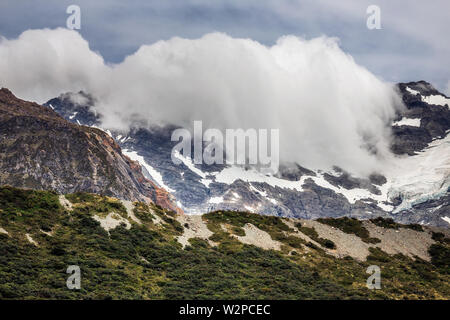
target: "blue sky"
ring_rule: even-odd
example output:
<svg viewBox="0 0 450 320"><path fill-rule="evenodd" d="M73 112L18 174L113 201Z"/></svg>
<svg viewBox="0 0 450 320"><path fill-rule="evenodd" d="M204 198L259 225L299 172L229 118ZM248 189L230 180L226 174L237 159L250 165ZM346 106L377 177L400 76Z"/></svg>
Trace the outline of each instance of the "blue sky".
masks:
<svg viewBox="0 0 450 320"><path fill-rule="evenodd" d="M338 37L343 50L352 55L357 62L385 80L394 82L426 79L442 90L447 90L450 72L450 43L448 35L448 18L450 10L450 0L431 0L426 2L399 0L388 1L344 0L309 0L303 1L283 0L271 1L257 0L221 1L199 0L172 1L116 0L77 0L2 0L0 4L0 35L9 39L14 38L29 29L65 27L67 16L66 9L69 4L78 4L81 9L81 35L89 42L91 49L99 52L107 62L118 63L126 56L133 53L143 44L150 44L162 39L174 37L196 38L214 31L224 32L234 37L250 38L267 45L272 45L281 36L291 34L309 39L322 35ZM381 8L381 30L369 30L366 26L366 8L373 3Z"/></svg>

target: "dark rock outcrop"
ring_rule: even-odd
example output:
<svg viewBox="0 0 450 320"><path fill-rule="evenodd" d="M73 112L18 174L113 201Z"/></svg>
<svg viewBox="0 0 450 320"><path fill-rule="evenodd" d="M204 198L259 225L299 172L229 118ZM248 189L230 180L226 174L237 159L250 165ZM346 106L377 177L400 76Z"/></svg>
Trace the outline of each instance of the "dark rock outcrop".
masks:
<svg viewBox="0 0 450 320"><path fill-rule="evenodd" d="M404 117L415 119L420 119L420 127L414 127L405 125L401 126L393 126L393 133L394 139L391 148L394 153L399 154L405 154L412 155L426 147L433 139L437 139L445 137L446 133L450 128L450 109L446 106L429 104L423 101L421 97L426 97L432 95L440 95L446 97L432 86L432 85L424 81L404 83L398 84L398 88L401 94L406 110L402 112L398 115L398 120Z"/></svg>
<svg viewBox="0 0 450 320"><path fill-rule="evenodd" d="M176 209L169 194L144 177L141 171L140 165L122 154L120 146L107 134L101 130L95 128L77 125L68 121L49 108L18 99L8 89L0 89L0 184L23 188L44 189L53 190L63 194L79 191L83 191L107 195L129 200L151 201L167 208Z"/></svg>

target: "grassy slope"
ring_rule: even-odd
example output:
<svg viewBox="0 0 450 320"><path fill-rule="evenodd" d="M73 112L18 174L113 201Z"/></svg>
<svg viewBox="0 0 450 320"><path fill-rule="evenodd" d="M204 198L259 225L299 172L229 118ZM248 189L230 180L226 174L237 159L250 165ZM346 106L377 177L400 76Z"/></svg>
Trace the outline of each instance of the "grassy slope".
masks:
<svg viewBox="0 0 450 320"><path fill-rule="evenodd" d="M152 205L139 204L134 213L144 224L133 223L130 231L121 226L107 233L91 215L105 216L113 210L126 218L126 211L118 200L81 193L68 196L75 209L69 213L60 206L57 195L51 192L31 191L2 187L0 191L0 226L8 231L10 235L0 234L0 298L57 299L301 299L325 299L450 298L449 267L449 240L436 235L440 242L432 247L433 264L418 260L414 261L401 255L389 256L380 250L373 250L367 262L361 263L350 258L338 259L325 254L322 249L289 235L290 230L280 218L233 212L215 212L204 216L210 230L214 232L212 240L221 244L217 247L210 247L205 240L191 239L191 244L184 251L174 237L182 233L183 228L174 218L174 214ZM242 227L249 222L268 233L283 244L281 252L263 250L256 247L242 244L221 229L220 224L230 225L233 233L242 234ZM378 264L382 269L382 290L368 290L365 285L368 275L364 272L370 264ZM67 290L66 283L68 265L79 265L82 273L81 290ZM33 246L24 236L29 233L40 247ZM163 225L152 223L155 213L164 221ZM310 247L309 251L304 250L303 243ZM52 232L51 237L41 231Z"/></svg>

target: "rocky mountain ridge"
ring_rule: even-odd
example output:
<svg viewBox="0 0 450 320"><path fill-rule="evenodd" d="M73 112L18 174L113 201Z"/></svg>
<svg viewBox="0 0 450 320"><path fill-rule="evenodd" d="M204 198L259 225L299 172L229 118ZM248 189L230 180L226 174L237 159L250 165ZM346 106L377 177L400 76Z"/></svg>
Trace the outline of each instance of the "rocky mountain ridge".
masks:
<svg viewBox="0 0 450 320"><path fill-rule="evenodd" d="M177 209L169 193L144 177L140 165L122 154L120 146L107 134L100 129L73 124L48 108L16 98L9 90L2 88L0 92L0 184L40 190L54 190L60 193L68 193L78 191L84 191L108 195L130 200L151 201L172 209Z"/></svg>

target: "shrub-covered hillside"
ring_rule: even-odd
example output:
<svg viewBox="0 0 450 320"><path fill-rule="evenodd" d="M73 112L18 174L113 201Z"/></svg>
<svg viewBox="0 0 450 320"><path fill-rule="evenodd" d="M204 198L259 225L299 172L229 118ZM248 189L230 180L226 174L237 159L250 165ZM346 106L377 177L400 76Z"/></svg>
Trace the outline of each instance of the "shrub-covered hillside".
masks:
<svg viewBox="0 0 450 320"><path fill-rule="evenodd" d="M238 212L217 212L195 217L182 216L153 205L127 202L83 192L59 197L56 193L1 187L0 192L0 299L294 299L450 299L449 270L449 240L447 234L418 227L409 228L387 221L360 222L352 219L342 219L311 222ZM393 254L388 252L390 240L386 235L403 235L415 238L423 236L430 244L420 257L414 255L414 250ZM368 265L378 265L381 269L381 290L369 290L366 286ZM81 270L81 290L69 290L65 283L69 276L66 272L68 265L78 265ZM347 249L344 240L361 247Z"/></svg>

